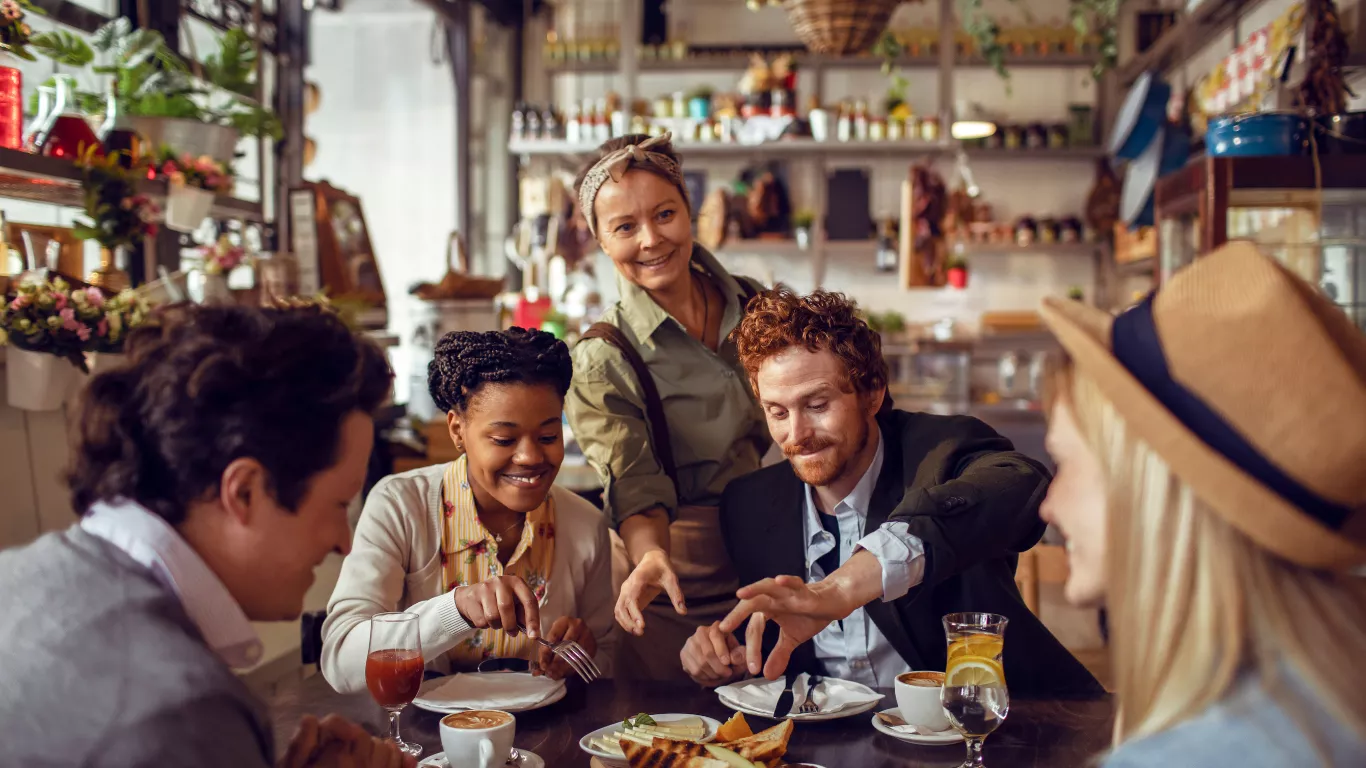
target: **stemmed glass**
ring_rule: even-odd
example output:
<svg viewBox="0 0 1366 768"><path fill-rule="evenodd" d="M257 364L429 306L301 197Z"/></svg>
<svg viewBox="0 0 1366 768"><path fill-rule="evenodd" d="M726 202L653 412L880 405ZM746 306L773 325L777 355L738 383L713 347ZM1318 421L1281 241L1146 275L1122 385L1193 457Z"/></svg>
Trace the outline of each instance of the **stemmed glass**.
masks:
<svg viewBox="0 0 1366 768"><path fill-rule="evenodd" d="M375 701L388 712L390 720L389 739L406 754L416 757L423 752L421 745L405 742L400 738L399 721L401 711L415 698L423 679L424 662L422 655L417 614L408 613L380 613L371 618L369 648L365 670L367 687Z"/></svg>
<svg viewBox="0 0 1366 768"><path fill-rule="evenodd" d="M1008 620L1004 616L987 613L957 613L944 616L943 621L948 647L945 684L942 689L941 701L950 724L966 739L967 757L959 768L977 768L984 766L982 752L984 739L1002 723L1009 710L1009 696L1002 665L1004 634Z"/></svg>

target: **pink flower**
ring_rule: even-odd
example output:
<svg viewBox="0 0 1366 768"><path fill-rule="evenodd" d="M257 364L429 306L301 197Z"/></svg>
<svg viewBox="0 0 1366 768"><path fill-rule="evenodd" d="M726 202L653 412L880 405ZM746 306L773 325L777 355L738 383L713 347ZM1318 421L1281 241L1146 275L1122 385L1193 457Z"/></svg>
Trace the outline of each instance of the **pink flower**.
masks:
<svg viewBox="0 0 1366 768"><path fill-rule="evenodd" d="M91 334L90 328L82 324L76 332L78 337L82 341L88 341Z"/></svg>
<svg viewBox="0 0 1366 768"><path fill-rule="evenodd" d="M21 294L15 298L11 304L11 309L18 310L28 305L29 301L28 296Z"/></svg>
<svg viewBox="0 0 1366 768"><path fill-rule="evenodd" d="M54 302L56 310L61 310L67 307L68 299L67 295L63 293L54 293Z"/></svg>
<svg viewBox="0 0 1366 768"><path fill-rule="evenodd" d="M102 318L97 325L97 334L101 337L107 337L109 328L109 323L107 318Z"/></svg>
<svg viewBox="0 0 1366 768"><path fill-rule="evenodd" d="M58 312L62 320L62 328L68 331L77 331L84 326L78 322L75 316L74 309L69 307Z"/></svg>
<svg viewBox="0 0 1366 768"><path fill-rule="evenodd" d="M22 10L14 0L3 0L0 4L0 15L9 20L17 20L23 17Z"/></svg>
<svg viewBox="0 0 1366 768"><path fill-rule="evenodd" d="M91 306L98 308L103 306L104 302L104 294L97 288L91 287L86 289L86 294L88 302Z"/></svg>
<svg viewBox="0 0 1366 768"><path fill-rule="evenodd" d="M178 171L180 169L173 160L168 160L163 164L161 169L162 173L169 175Z"/></svg>
<svg viewBox="0 0 1366 768"><path fill-rule="evenodd" d="M207 155L203 155L195 162L195 168L204 173L216 172L218 169L217 163L212 158Z"/></svg>

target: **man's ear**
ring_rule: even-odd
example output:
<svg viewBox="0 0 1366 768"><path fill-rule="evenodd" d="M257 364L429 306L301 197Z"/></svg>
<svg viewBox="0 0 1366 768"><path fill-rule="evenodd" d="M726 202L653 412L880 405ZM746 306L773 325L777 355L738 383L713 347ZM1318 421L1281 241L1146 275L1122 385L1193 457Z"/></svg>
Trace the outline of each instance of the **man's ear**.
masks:
<svg viewBox="0 0 1366 768"><path fill-rule="evenodd" d="M885 406L889 406L887 387L884 385L869 395L867 406L867 415L870 419L881 413Z"/></svg>
<svg viewBox="0 0 1366 768"><path fill-rule="evenodd" d="M264 501L267 493L267 474L265 468L255 458L243 457L233 461L225 468L220 480L220 487L218 500L231 519L240 525L248 525L252 521L253 507Z"/></svg>

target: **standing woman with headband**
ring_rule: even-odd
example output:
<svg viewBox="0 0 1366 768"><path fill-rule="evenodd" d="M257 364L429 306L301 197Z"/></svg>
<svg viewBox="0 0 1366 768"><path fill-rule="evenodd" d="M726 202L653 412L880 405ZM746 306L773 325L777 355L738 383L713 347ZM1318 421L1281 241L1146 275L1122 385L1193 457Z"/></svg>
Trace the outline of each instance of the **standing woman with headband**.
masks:
<svg viewBox="0 0 1366 768"><path fill-rule="evenodd" d="M723 618L735 601L736 579L720 535L716 509L722 490L733 479L758 469L771 441L764 419L748 388L729 334L739 322L747 300L762 288L754 281L731 276L692 236L690 208L679 157L665 136L628 135L605 143L576 181L579 203L590 230L617 269L620 299L573 350L575 376L565 405L575 436L604 484L604 507L620 538L614 554L614 578L622 584L615 608L615 619L626 631L617 674L655 679L687 679L678 662L680 649L697 628Z"/></svg>

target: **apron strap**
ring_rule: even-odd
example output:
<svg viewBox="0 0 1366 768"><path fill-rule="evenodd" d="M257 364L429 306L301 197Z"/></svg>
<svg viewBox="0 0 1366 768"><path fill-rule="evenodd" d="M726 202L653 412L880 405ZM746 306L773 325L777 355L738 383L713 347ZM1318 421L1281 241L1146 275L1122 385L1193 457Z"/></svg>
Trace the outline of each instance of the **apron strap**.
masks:
<svg viewBox="0 0 1366 768"><path fill-rule="evenodd" d="M640 384L644 398L645 414L648 423L653 451L663 470L673 483L676 493L682 494L672 450L671 439L662 401L654 379L642 357L620 329L608 323L596 322L581 336L582 340L597 338L605 341L618 349L633 370Z"/></svg>

